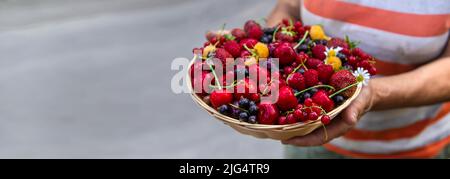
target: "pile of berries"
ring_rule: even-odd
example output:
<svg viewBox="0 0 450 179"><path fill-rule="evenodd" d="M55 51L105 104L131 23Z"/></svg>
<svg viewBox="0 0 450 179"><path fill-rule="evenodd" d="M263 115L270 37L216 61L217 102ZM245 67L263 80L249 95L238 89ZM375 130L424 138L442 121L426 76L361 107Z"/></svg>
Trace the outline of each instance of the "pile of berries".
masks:
<svg viewBox="0 0 450 179"><path fill-rule="evenodd" d="M281 125L302 122L320 120L327 125L331 120L327 113L343 103L355 92L356 86L362 83L366 84L370 75L375 75L377 70L374 66L375 59L356 46L358 45L347 37L344 39L328 37L320 25L308 26L299 21L285 20L274 27L263 27L252 19L246 22L243 29L235 28L230 31L208 32L206 36L207 40L201 48L194 48L194 54L198 57L190 68L191 85L196 89L195 93L211 106L222 114L232 117L244 122L273 125L277 124ZM274 93L278 93L277 101L266 101L261 99Z"/></svg>

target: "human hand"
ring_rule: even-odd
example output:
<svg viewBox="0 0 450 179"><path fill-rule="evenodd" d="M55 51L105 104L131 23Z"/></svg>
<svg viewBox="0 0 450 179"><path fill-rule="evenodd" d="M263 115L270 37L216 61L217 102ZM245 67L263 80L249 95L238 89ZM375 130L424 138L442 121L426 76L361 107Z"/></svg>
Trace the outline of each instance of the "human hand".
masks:
<svg viewBox="0 0 450 179"><path fill-rule="evenodd" d="M332 120L330 124L323 128L318 129L307 135L303 136L294 137L290 139L281 141L284 144L299 146L319 146L324 144L330 141L335 138L339 137L345 134L346 132L354 127L362 115L371 109L375 101L373 89L371 86L372 83L369 83L369 85L364 87L358 97L338 116ZM325 131L326 129L327 137L326 136Z"/></svg>

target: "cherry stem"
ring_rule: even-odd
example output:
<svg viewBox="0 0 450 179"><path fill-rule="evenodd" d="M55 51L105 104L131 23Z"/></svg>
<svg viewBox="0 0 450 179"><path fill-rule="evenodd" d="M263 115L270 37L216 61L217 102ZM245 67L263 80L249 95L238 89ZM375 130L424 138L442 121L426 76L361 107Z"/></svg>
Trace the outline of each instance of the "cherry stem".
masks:
<svg viewBox="0 0 450 179"><path fill-rule="evenodd" d="M217 74L216 75L215 71L210 63L206 63L208 64L210 69L212 72L215 79L215 81L217 85L221 90L222 88L222 87L219 82ZM211 58L206 59L210 61Z"/></svg>
<svg viewBox="0 0 450 179"><path fill-rule="evenodd" d="M328 139L328 137L327 130L324 124L322 122L322 125L324 129L324 141L325 143Z"/></svg>
<svg viewBox="0 0 450 179"><path fill-rule="evenodd" d="M357 85L358 83L359 85L359 82L355 82L357 83L354 83L336 92L330 95L329 98L331 98L340 93L347 90L348 89Z"/></svg>
<svg viewBox="0 0 450 179"><path fill-rule="evenodd" d="M275 42L276 38L276 34L278 31L280 27L280 25L278 25L273 34L272 42Z"/></svg>
<svg viewBox="0 0 450 179"><path fill-rule="evenodd" d="M304 64L303 62L297 66L288 76L286 79L289 79L291 75L292 75L299 69L301 69L299 68L303 66L307 71L307 68Z"/></svg>
<svg viewBox="0 0 450 179"><path fill-rule="evenodd" d="M251 56L256 56L256 53L251 49L246 46L246 44L244 44L244 48L249 52L253 55Z"/></svg>
<svg viewBox="0 0 450 179"><path fill-rule="evenodd" d="M229 103L229 105L237 109L244 110L242 111L249 112L248 110L241 108L240 107L233 104Z"/></svg>
<svg viewBox="0 0 450 179"><path fill-rule="evenodd" d="M333 90L336 89L332 86L328 85L315 85L317 86L313 86L303 90L294 94L295 96L299 96L298 95L314 88L325 87L329 88Z"/></svg>
<svg viewBox="0 0 450 179"><path fill-rule="evenodd" d="M302 38L299 42L299 43L294 46L294 49L296 49L305 41L308 34L309 34L309 30L308 32L307 30Z"/></svg>
<svg viewBox="0 0 450 179"><path fill-rule="evenodd" d="M233 83L233 84L226 86L222 86L222 88L230 88L234 87L243 82L244 81L241 81L237 82L236 79ZM209 87L214 88L218 88L218 86L214 85L209 85Z"/></svg>

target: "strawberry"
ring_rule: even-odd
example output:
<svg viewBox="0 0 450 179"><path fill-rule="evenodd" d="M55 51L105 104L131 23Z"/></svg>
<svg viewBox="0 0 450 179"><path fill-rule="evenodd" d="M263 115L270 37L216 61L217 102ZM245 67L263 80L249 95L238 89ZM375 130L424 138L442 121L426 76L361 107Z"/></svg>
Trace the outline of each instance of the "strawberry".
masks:
<svg viewBox="0 0 450 179"><path fill-rule="evenodd" d="M313 102L319 105L320 106L327 112L331 111L334 107L335 105L332 99L329 98L327 93L325 91L321 90L320 90L314 94L312 98Z"/></svg>
<svg viewBox="0 0 450 179"><path fill-rule="evenodd" d="M224 49L229 52L232 56L236 58L240 56L241 51L241 47L237 42L233 40L230 40L226 42L223 45Z"/></svg>
<svg viewBox="0 0 450 179"><path fill-rule="evenodd" d="M306 66L311 69L317 69L318 65L323 64L323 61L320 60L315 58L311 58L306 61Z"/></svg>
<svg viewBox="0 0 450 179"><path fill-rule="evenodd" d="M321 64L317 66L318 75L319 79L322 83L327 84L329 80L334 72L333 67L331 65Z"/></svg>
<svg viewBox="0 0 450 179"><path fill-rule="evenodd" d="M310 70L305 71L303 75L305 79L305 81L306 87L310 87L315 85L318 84L319 80L318 79L318 73L317 71L313 69L308 69Z"/></svg>
<svg viewBox="0 0 450 179"><path fill-rule="evenodd" d="M295 108L297 105L298 104L297 99L294 94L291 88L287 86L282 86L284 87L280 87L278 95L277 106L278 106L280 110L285 111Z"/></svg>
<svg viewBox="0 0 450 179"><path fill-rule="evenodd" d="M343 89L344 88L356 82L356 79L350 71L346 70L341 70L337 72L336 72L331 76L329 84L335 88L337 90ZM352 96L356 89L356 85L355 87L350 88L341 93L342 95L343 96L348 98L348 97Z"/></svg>
<svg viewBox="0 0 450 179"><path fill-rule="evenodd" d="M247 36L244 30L239 28L234 28L236 29L232 29L231 34L236 38L235 40L239 41L245 38L247 38Z"/></svg>
<svg viewBox="0 0 450 179"><path fill-rule="evenodd" d="M219 59L220 60L221 60L224 70L226 66L226 65L230 65L226 63L227 61L227 59L229 59L228 63L230 63L234 62L234 58L233 57L229 52L222 48L217 48L215 51L215 58Z"/></svg>
<svg viewBox="0 0 450 179"><path fill-rule="evenodd" d="M293 73L292 75L288 76L287 82L289 86L290 86L295 89L300 91L301 90L305 89L305 80L302 74L298 73Z"/></svg>
<svg viewBox="0 0 450 179"><path fill-rule="evenodd" d="M333 39L329 40L327 46L330 47L334 47L332 48L338 47L342 47L344 49L348 49L349 47L347 43L346 44L345 40L338 38L331 38Z"/></svg>
<svg viewBox="0 0 450 179"><path fill-rule="evenodd" d="M219 106L227 104L232 103L233 99L233 97L232 93L224 89L218 89L213 91L210 96L210 101L212 105L214 108L218 108Z"/></svg>
<svg viewBox="0 0 450 179"><path fill-rule="evenodd" d="M326 56L324 52L326 52L326 47L320 44L316 45L311 49L313 56L314 57L320 59L318 60L323 60L327 57Z"/></svg>
<svg viewBox="0 0 450 179"><path fill-rule="evenodd" d="M279 115L279 111L276 105L269 102L261 102L258 106L258 122L261 124L265 124L272 125L276 123Z"/></svg>
<svg viewBox="0 0 450 179"><path fill-rule="evenodd" d="M245 39L243 39L240 41L240 45L242 49L244 49L244 45L251 49L255 47L254 46L259 42L257 40L249 38Z"/></svg>
<svg viewBox="0 0 450 179"><path fill-rule="evenodd" d="M279 64L282 65L287 65L294 61L295 60L297 55L295 51L292 47L290 43L281 43L274 51L274 56L277 58L279 58Z"/></svg>

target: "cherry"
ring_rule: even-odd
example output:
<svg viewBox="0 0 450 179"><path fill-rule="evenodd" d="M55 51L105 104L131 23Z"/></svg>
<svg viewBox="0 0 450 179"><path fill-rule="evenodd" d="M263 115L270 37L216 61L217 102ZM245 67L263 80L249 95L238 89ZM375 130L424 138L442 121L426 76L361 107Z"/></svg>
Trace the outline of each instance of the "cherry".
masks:
<svg viewBox="0 0 450 179"><path fill-rule="evenodd" d="M329 124L331 121L330 117L327 115L325 115L321 117L321 122L325 125Z"/></svg>

